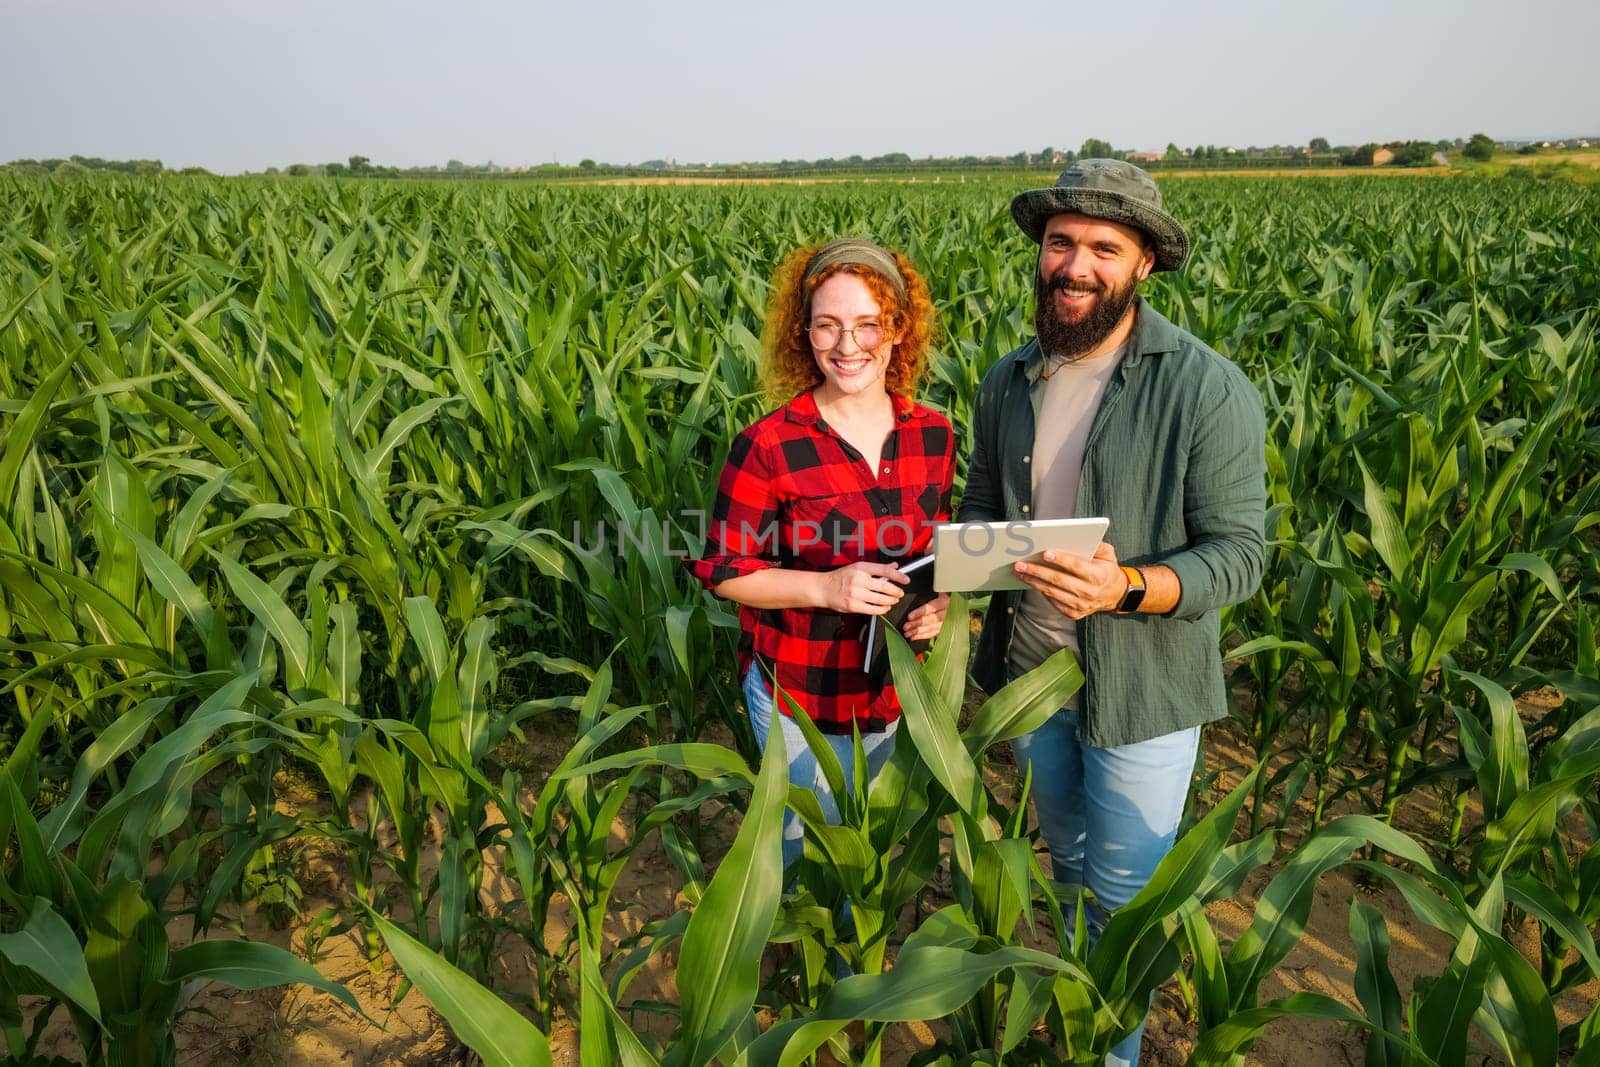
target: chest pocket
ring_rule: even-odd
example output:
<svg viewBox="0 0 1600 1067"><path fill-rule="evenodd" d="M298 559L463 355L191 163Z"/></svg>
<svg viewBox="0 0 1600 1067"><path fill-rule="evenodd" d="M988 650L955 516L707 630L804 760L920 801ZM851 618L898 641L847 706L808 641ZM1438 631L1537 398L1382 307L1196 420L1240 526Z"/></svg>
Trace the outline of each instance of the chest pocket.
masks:
<svg viewBox="0 0 1600 1067"><path fill-rule="evenodd" d="M841 557L852 559L860 558L860 549L851 549L859 540L860 522L845 513L843 496L830 492L823 495L792 497L783 507L783 541L799 557L819 566L832 564Z"/></svg>

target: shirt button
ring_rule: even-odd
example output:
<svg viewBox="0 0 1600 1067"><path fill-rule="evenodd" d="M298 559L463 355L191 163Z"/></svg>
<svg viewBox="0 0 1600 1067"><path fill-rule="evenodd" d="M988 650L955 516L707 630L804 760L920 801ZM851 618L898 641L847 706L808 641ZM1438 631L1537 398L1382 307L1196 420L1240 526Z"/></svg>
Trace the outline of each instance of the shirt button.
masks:
<svg viewBox="0 0 1600 1067"><path fill-rule="evenodd" d="M1023 458L1023 463L1027 464L1031 463L1031 455L1025 455Z"/></svg>
<svg viewBox="0 0 1600 1067"><path fill-rule="evenodd" d="M891 467L885 465L882 469L882 473L885 475L889 475Z"/></svg>
<svg viewBox="0 0 1600 1067"><path fill-rule="evenodd" d="M1015 606L1008 606L1006 610L1008 615L1015 615Z"/></svg>
<svg viewBox="0 0 1600 1067"><path fill-rule="evenodd" d="M1021 505L1021 509L1020 509L1023 514L1027 514L1031 511L1029 505L1023 504L1025 505Z"/></svg>

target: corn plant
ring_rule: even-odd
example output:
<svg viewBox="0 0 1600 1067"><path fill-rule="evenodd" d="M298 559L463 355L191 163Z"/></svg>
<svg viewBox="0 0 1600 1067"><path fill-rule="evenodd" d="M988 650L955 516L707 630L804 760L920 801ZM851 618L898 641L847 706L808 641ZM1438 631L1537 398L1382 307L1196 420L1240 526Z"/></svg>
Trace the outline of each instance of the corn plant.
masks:
<svg viewBox="0 0 1600 1067"><path fill-rule="evenodd" d="M373 966L404 932L464 974L486 980L494 938L513 932L535 952L531 990L506 989L542 1026L571 1011L594 1033L591 1057L688 1055L627 1037L628 987L644 961L683 944L688 920L666 917L606 957L611 887L639 840L658 833L692 903L709 893L706 823L745 806L754 746L736 703L733 612L697 590L672 557L699 549L696 527L733 434L762 412L752 367L771 265L798 243L856 232L905 248L929 279L943 322L926 397L963 425L984 370L1026 337L1033 262L1002 208L1023 179L911 185L672 189L112 178L67 182L6 178L0 192L0 753L42 730L19 794L100 895L149 875L151 909L180 908L200 933L295 877L286 855L311 836L335 846L349 878L338 924L367 930ZM1586 741L1599 698L1600 478L1595 472L1596 193L1569 184L1350 180L1172 183L1167 201L1199 238L1188 269L1149 280L1144 297L1239 364L1260 389L1269 425L1270 558L1260 594L1225 613L1223 632L1243 694L1235 721L1258 760L1286 768L1252 778L1252 832L1216 861L1233 874L1265 862L1303 795L1328 839L1302 838L1272 891L1292 905L1360 813L1400 824L1409 801L1436 803L1449 826L1413 833L1442 878L1412 899L1467 945L1439 979L1500 1020L1506 1003L1543 1012L1522 974L1501 973L1495 925L1531 915L1540 932L1539 984L1550 997L1590 976L1596 809ZM838 1017L867 1011L869 1044L915 1010L950 1018L949 1056L1042 1056L1041 1018L1054 1056L1087 1057L1136 1011L1144 980L1097 971L1072 935L1074 903L1029 863L1022 804L975 787L987 747L1056 697L1000 694L958 731L960 656L937 653L926 686L911 676L904 738L880 781L851 790L838 827L807 816L804 874L764 936L791 945L798 990L777 982L755 994L802 1049L817 1035L843 1053ZM1216 946L1228 996L1210 971L1176 970L1207 1021L1208 1056L1237 1056L1271 1018L1326 1004L1259 1005L1255 986L1293 924L1256 947ZM1375 977L1360 1001L1383 1061L1453 1054L1466 1027L1426 992L1402 1006ZM247 677L229 697L244 718L213 730L154 814L115 799L192 732L195 710ZM1239 885L1217 872L1146 931L1152 981L1179 947L1199 958L1196 902ZM67 925L87 945L80 915L46 892L5 901L0 938ZM893 962L926 951L960 974L936 998L918 1000ZM550 782L523 771L514 747L535 731L573 750ZM694 1024L696 1055L751 1056L758 1042L747 1013L717 1049L710 1014ZM1508 1056L1541 1058L1549 1047L1484 1014L1477 1029ZM1027 921L1054 924L1057 964L1011 954ZM486 862L515 873L522 897L505 910L483 902ZM1517 733L1506 704L1542 688L1560 701ZM569 941L547 951L542 927L563 898L579 916ZM306 811L278 811L285 776L316 783ZM956 909L921 917L916 898L947 877ZM602 840L615 811L637 827L623 848ZM1593 1048L1593 1022L1557 1038L1562 1051ZM1353 918L1378 960L1380 932L1359 910ZM584 690L606 670L610 692L586 705ZM441 847L440 875L424 879L423 852ZM835 981L830 952L858 973Z"/></svg>
<svg viewBox="0 0 1600 1067"><path fill-rule="evenodd" d="M256 716L239 706L256 679L245 675L200 704L180 728L150 747L132 764L124 787L92 813L86 802L92 784L113 757L137 743L155 715L131 714L80 759L66 800L36 821L25 783L37 788L36 751L52 719L44 713L36 717L0 770L0 846L16 857L0 869L0 922L15 928L0 934L0 1023L12 1055L29 1056L56 1006L65 1006L88 1063L176 1063L172 1026L199 986L211 980L246 989L301 982L329 992L359 1012L354 996L300 959L272 945L230 940L199 940L174 951L167 936L167 891L194 870L204 838L169 839L187 815L186 798L197 778L262 740L248 736ZM46 1008L35 1013L32 1032L25 1034L18 998L25 995L46 997ZM144 876L153 845L164 844L167 868L154 878ZM213 739L218 743L201 754L199 746Z"/></svg>

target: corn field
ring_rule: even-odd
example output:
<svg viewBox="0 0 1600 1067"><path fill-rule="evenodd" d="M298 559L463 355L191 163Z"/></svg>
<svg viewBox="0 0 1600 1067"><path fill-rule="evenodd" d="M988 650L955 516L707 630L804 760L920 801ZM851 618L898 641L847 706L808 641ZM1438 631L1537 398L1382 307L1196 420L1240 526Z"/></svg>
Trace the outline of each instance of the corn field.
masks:
<svg viewBox="0 0 1600 1067"><path fill-rule="evenodd" d="M1261 591L1222 618L1237 734L1257 761L1238 787L1207 795L1150 885L1089 949L1074 933L1074 890L1044 877L1021 783L986 773L998 747L1046 718L1082 681L1067 652L981 703L966 674L972 604L958 602L926 661L890 645L907 724L887 771L853 795L821 746L843 822L827 826L812 794L788 788L781 758L758 763L734 677L737 618L686 573L731 436L763 411L754 366L768 271L798 243L858 233L904 249L928 278L943 321L929 398L964 428L982 372L1029 333L1033 252L1005 210L1018 182L627 188L183 179L0 179L0 1031L10 1063L31 1063L46 1025L69 1025L86 1064L172 1064L180 1054L171 1029L204 981L250 989L297 982L366 1009L300 954L220 934L246 904L295 911L293 847L313 838L339 854L350 890L326 928L359 936L374 970L394 965L485 1064L549 1064L552 1026L577 1025L583 1066L883 1062L885 1034L907 1021L939 1021L917 1063L1097 1063L1175 978L1198 1033L1190 1064L1241 1064L1266 1027L1289 1017L1335 1020L1363 1033L1368 1067L1600 1064L1600 1007L1558 1026L1555 1001L1600 979L1600 372L1600 194L1533 180L1202 179L1168 183L1168 204L1197 240L1189 268L1146 284L1147 299L1241 365L1259 387L1268 416L1269 560ZM1300 942L1319 877L1344 864L1395 893L1455 947L1438 974L1402 990L1390 970L1384 916L1357 898L1349 915L1358 961L1353 1003L1310 992L1264 1000L1261 984ZM621 942L611 936L617 880L647 841L669 858L688 906ZM1221 938L1203 910L1262 868L1273 872L1241 937ZM786 805L806 821L806 852L796 884L782 884L777 838ZM651 959L675 970L677 1000L641 1005L628 986ZM514 753L533 736L564 752L554 773L531 774ZM532 958L513 982L494 964L509 939ZM282 805L287 780L313 783L313 809ZM1426 827L1399 819L1409 801L1444 812ZM510 878L510 903L484 893L491 872Z"/></svg>

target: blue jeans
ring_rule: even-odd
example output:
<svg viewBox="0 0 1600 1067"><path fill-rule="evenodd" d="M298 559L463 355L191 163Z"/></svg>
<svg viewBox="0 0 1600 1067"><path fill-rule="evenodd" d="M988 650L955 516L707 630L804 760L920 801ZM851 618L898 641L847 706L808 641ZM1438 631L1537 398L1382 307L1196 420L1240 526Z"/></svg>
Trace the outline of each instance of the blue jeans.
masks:
<svg viewBox="0 0 1600 1067"><path fill-rule="evenodd" d="M1184 809L1199 742L1198 726L1126 746L1102 748L1082 743L1077 736L1077 710L1064 707L1034 732L1011 742L1020 771L1032 764L1032 793L1043 838L1049 848L1055 881L1089 888L1099 905L1090 905L1085 924L1092 944L1105 927L1109 911L1126 905L1145 885L1171 847ZM1116 1046L1105 1060L1107 1067L1133 1067L1138 1063L1142 1026Z"/></svg>
<svg viewBox="0 0 1600 1067"><path fill-rule="evenodd" d="M773 698L761 676L757 665L753 663L744 677L743 686L750 721L759 748L764 755L775 714L782 731L788 764L788 777L791 784L809 789L817 795L823 814L829 823L836 825L840 822L839 810L817 760L796 723L789 716L774 712ZM893 755L896 721L886 731L861 734L861 743L867 762L867 781L871 782ZM803 823L791 809L784 812L782 853L786 870L800 857L803 847ZM824 734L843 770L847 789L853 788L853 738L849 735Z"/></svg>

